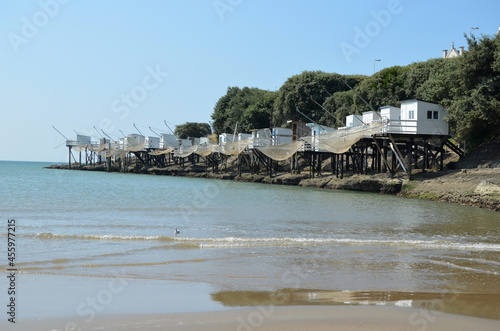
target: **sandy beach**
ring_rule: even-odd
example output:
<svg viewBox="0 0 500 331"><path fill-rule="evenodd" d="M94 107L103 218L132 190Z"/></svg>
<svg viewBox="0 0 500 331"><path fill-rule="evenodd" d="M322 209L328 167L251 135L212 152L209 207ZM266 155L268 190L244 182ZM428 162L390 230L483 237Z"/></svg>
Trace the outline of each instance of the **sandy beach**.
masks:
<svg viewBox="0 0 500 331"><path fill-rule="evenodd" d="M251 308L213 312L153 315L124 315L100 316L90 323L83 321L70 321L63 319L55 319L23 321L14 327L10 326L6 330L49 330L53 331L66 330L103 330L107 331L130 330L194 330L219 331L232 330L245 331L258 330L262 331L271 330L442 330L498 330L500 326L500 321L455 315L432 311L392 307L338 307L328 306L316 307L306 306L284 307L261 306Z"/></svg>

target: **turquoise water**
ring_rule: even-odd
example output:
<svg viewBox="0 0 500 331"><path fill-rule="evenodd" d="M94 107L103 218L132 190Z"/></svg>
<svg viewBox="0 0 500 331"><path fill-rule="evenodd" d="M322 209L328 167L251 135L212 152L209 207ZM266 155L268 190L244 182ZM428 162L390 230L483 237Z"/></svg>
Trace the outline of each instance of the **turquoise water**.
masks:
<svg viewBox="0 0 500 331"><path fill-rule="evenodd" d="M272 291L287 289L382 293L397 291L408 294L415 293L469 293L500 294L500 217L498 213L477 208L375 194L176 177L43 169L48 163L0 162L0 217L3 222L0 240L7 242L7 219L16 219L17 264L24 303L23 316L53 316L72 314L82 315L75 308L91 293L97 293L111 279L128 279L126 290L120 293L122 299L109 304L105 313L139 309L130 302L142 301L142 312L166 312L211 309L221 309L229 304L217 296L221 293L233 293L236 297L243 291ZM169 300L165 293L177 293L183 289L199 298L181 302ZM40 295L61 303L40 308ZM4 271L8 264L4 255L0 266ZM54 283L65 291L53 291ZM178 227L181 234L174 236L174 227Z"/></svg>

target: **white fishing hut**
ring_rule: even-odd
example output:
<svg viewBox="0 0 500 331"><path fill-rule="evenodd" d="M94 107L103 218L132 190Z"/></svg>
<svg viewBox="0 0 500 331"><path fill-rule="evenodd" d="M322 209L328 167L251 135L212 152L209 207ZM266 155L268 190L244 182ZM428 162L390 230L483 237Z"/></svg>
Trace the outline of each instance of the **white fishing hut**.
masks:
<svg viewBox="0 0 500 331"><path fill-rule="evenodd" d="M127 148L132 147L145 143L145 137L139 134L130 134L126 137L125 142L125 147Z"/></svg>
<svg viewBox="0 0 500 331"><path fill-rule="evenodd" d="M310 134L312 138L313 136L313 141L316 141L316 139L320 139L320 135L323 134L330 132L336 131L336 129L331 127L326 126L317 124L318 123L307 123L306 125L310 130ZM308 143L307 142L301 150L302 151L309 151L313 150L319 152L323 151L322 150L314 148Z"/></svg>
<svg viewBox="0 0 500 331"><path fill-rule="evenodd" d="M449 126L445 119L447 115L447 110L437 104L416 99L401 101L401 108L390 106L385 106L380 108L380 112L369 111L365 112L361 115L348 115L346 118L346 128L372 123L373 121L382 120L388 122L384 128L383 133L426 135L441 135L445 136L449 134Z"/></svg>
<svg viewBox="0 0 500 331"><path fill-rule="evenodd" d="M147 143L146 148L157 149L160 147L160 137L148 136L147 137L146 135L145 140Z"/></svg>
<svg viewBox="0 0 500 331"><path fill-rule="evenodd" d="M362 115L361 119L364 124L369 124L375 121L377 121L381 119L381 115L379 112L373 111L366 111L368 112L363 112Z"/></svg>
<svg viewBox="0 0 500 331"><path fill-rule="evenodd" d="M224 146L226 143L233 142L235 138L234 134L227 133L223 133L219 135L219 145Z"/></svg>
<svg viewBox="0 0 500 331"><path fill-rule="evenodd" d="M346 127L353 127L363 125L362 115L357 115L354 114L346 116Z"/></svg>
<svg viewBox="0 0 500 331"><path fill-rule="evenodd" d="M91 137L89 136L77 134L77 138L76 143L78 145L86 145L91 144Z"/></svg>
<svg viewBox="0 0 500 331"><path fill-rule="evenodd" d="M310 135L313 136L315 136L324 133L335 131L337 129L330 127L326 126L317 124L318 123L307 123L306 126L310 128Z"/></svg>
<svg viewBox="0 0 500 331"><path fill-rule="evenodd" d="M210 138L208 137L200 137L199 140L199 144L202 145L208 146L211 145Z"/></svg>
<svg viewBox="0 0 500 331"><path fill-rule="evenodd" d="M160 135L160 148L167 149L165 148L174 147L178 147L178 140L176 136L172 134L167 134L163 133L161 134Z"/></svg>
<svg viewBox="0 0 500 331"><path fill-rule="evenodd" d="M447 111L442 107L437 104L415 99L410 100L401 101L401 127L402 133L406 133L424 135L449 135L449 126L445 119L447 115Z"/></svg>
<svg viewBox="0 0 500 331"><path fill-rule="evenodd" d="M191 140L189 139L180 139L180 146L184 147L188 147L193 146L193 144Z"/></svg>
<svg viewBox="0 0 500 331"><path fill-rule="evenodd" d="M380 107L380 114L383 120L392 121L397 121L401 120L401 109L397 107L391 106L382 106L384 107Z"/></svg>
<svg viewBox="0 0 500 331"><path fill-rule="evenodd" d="M249 148L251 149L259 147L263 147L271 145L271 130L267 128L256 130L251 130L251 137L252 139L248 147Z"/></svg>
<svg viewBox="0 0 500 331"><path fill-rule="evenodd" d="M292 142L292 129L288 128L284 128L278 127L272 129L272 145L278 145Z"/></svg>
<svg viewBox="0 0 500 331"><path fill-rule="evenodd" d="M238 136L238 141L246 140L247 139L252 138L252 134L243 133L239 133Z"/></svg>

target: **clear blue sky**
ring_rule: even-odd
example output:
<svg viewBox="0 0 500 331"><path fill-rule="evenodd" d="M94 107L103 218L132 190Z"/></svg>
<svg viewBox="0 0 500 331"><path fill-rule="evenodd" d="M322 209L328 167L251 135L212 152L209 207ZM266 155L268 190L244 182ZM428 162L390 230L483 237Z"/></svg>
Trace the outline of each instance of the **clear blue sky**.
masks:
<svg viewBox="0 0 500 331"><path fill-rule="evenodd" d="M63 138L52 129L52 124L69 138L74 140L76 132L98 136L93 127L102 128L114 137L120 136L119 129L126 133L135 133L134 122L145 135L154 135L147 127L158 128L167 132L164 119L172 126L190 121L208 122L216 101L225 94L228 86L246 86L272 90L278 89L288 78L305 70L319 70L344 74L373 74L374 59L380 59L375 70L396 65L404 65L442 56L442 50L465 45L464 33L469 33L470 27L479 27L475 34L495 35L500 24L500 3L496 1L358 0L353 1L315 0L150 0L144 1L120 0L0 0L0 160L67 161L67 152Z"/></svg>

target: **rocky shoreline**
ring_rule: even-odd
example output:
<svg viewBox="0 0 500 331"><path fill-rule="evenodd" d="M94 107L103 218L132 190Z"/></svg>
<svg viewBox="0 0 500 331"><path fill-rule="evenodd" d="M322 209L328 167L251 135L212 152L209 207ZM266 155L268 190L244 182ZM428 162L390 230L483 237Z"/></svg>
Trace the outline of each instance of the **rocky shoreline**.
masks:
<svg viewBox="0 0 500 331"><path fill-rule="evenodd" d="M229 180L258 183L284 185L370 192L384 194L389 194L411 198L425 199L480 207L500 212L500 168L482 168L455 170L449 170L437 172L414 173L411 180L406 176L401 174L392 178L388 174L356 175L346 174L342 180L333 175L325 175L315 178L310 178L308 172L297 174L284 173L272 177L253 174L243 174L239 176L234 172L227 172L217 173L207 172L205 166L192 165L181 167L177 165L173 165L163 168L142 168L132 165L127 168L125 172L146 174ZM89 171L107 171L104 165L86 166L78 167L78 170ZM51 165L48 169L69 169L68 165ZM119 172L120 168L115 166L110 169L111 172Z"/></svg>

